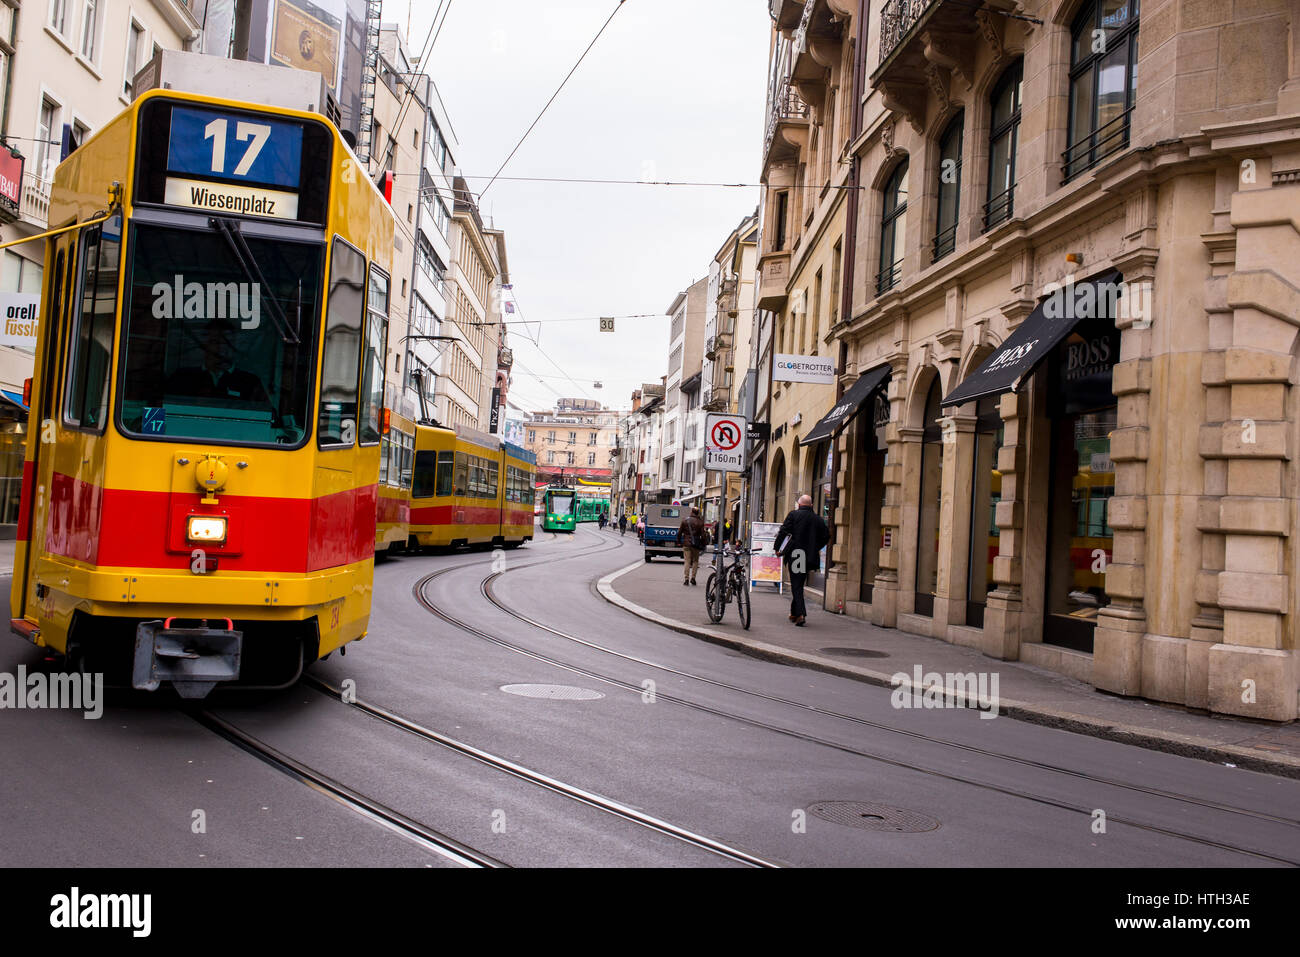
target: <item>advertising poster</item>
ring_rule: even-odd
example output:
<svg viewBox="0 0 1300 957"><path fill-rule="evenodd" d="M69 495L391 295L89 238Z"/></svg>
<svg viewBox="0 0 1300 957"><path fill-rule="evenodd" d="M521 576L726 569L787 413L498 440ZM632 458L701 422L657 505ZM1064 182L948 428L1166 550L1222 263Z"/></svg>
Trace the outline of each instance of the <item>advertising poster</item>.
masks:
<svg viewBox="0 0 1300 957"><path fill-rule="evenodd" d="M332 93L337 91L339 75L340 45L342 20L327 10L306 0L276 0L273 13L270 61L295 68L320 73Z"/></svg>
<svg viewBox="0 0 1300 957"><path fill-rule="evenodd" d="M36 349L40 296L36 294L28 294L11 292L0 292L0 316L3 320L3 325L0 329L0 346L8 346L34 353Z"/></svg>
<svg viewBox="0 0 1300 957"><path fill-rule="evenodd" d="M775 539L781 524L753 522L751 526L751 547L750 568L751 588L757 584L775 585L778 591L782 591L782 560L775 550Z"/></svg>

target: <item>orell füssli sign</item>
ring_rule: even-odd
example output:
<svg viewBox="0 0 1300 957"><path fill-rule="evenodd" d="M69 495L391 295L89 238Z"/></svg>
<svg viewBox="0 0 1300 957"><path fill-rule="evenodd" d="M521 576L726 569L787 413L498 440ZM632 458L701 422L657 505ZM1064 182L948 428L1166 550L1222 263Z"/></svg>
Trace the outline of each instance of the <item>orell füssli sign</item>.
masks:
<svg viewBox="0 0 1300 957"><path fill-rule="evenodd" d="M0 292L0 345L18 348L34 353L36 348L39 314L40 296L35 294Z"/></svg>

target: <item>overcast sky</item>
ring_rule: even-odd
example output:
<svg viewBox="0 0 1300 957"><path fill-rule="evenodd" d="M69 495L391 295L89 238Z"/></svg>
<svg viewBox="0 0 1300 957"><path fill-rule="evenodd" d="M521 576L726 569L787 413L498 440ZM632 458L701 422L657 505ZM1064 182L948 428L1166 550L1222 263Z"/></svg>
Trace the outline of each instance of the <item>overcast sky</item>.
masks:
<svg viewBox="0 0 1300 957"><path fill-rule="evenodd" d="M614 408L628 408L631 391L667 372L668 319L661 317L679 290L707 274L709 261L731 231L758 203L758 189L517 182L502 179L481 200L481 211L505 231L511 280L528 327L509 327L515 362L511 399L527 409L551 407L558 395L595 398ZM770 21L764 0L625 0L611 24L501 175L756 183L759 171ZM450 0L451 8L427 65L446 105L459 143L457 162L473 190L481 191L611 12L617 0ZM418 55L440 0L383 0L383 18L403 28L411 57ZM615 333L599 333L597 320L556 323L556 319L654 313L658 318L617 319Z"/></svg>

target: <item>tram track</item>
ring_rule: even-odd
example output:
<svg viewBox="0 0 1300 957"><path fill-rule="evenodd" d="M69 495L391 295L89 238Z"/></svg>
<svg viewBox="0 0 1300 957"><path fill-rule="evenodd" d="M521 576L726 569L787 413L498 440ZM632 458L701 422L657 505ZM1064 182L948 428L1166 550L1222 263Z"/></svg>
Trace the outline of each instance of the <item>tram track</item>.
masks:
<svg viewBox="0 0 1300 957"><path fill-rule="evenodd" d="M207 710L203 709L186 712L198 723L211 732L291 778L334 800L349 810L385 827L434 854L462 867L473 868L504 868L508 865L449 836L431 828L285 754Z"/></svg>
<svg viewBox="0 0 1300 957"><path fill-rule="evenodd" d="M473 759L484 765L573 800L717 855L752 867L773 868L779 865L640 811L602 795L566 783L450 737L371 703L357 699L344 705L395 728ZM343 703L342 690L317 677L304 675L303 683L335 701Z"/></svg>
<svg viewBox="0 0 1300 957"><path fill-rule="evenodd" d="M345 700L341 689L314 675L303 674L301 684L350 709L356 710L372 719L528 783L724 859L753 868L777 868L779 864L640 811L605 796L559 780L453 738L360 698ZM348 809L395 832L436 855L464 867L502 868L512 866L430 827L292 757L266 743L209 710L187 710L188 715L211 732L291 778L331 798ZM464 568L478 563L470 562L455 567Z"/></svg>
<svg viewBox="0 0 1300 957"><path fill-rule="evenodd" d="M977 755L1043 771L1065 775L1097 785L1108 786L1218 812L1246 816L1266 823L1295 828L1300 827L1298 820L1113 779L900 728L688 672L619 651L544 624L511 608L493 594L492 583L509 571L589 556L620 547L617 541L558 558L522 563L504 571L493 572L480 581L479 591L490 604L511 617L577 645L656 670L748 696ZM956 775L920 764L905 761L667 693L657 692L656 697L688 708L833 749L865 759L1085 815L1092 814L1093 808ZM429 584L442 577L483 563L472 562L441 569L422 578L413 585L414 598L426 610L462 631L527 657L641 695L643 686L518 645L446 613L424 594ZM1109 822L1289 866L1300 866L1299 860L1111 814Z"/></svg>

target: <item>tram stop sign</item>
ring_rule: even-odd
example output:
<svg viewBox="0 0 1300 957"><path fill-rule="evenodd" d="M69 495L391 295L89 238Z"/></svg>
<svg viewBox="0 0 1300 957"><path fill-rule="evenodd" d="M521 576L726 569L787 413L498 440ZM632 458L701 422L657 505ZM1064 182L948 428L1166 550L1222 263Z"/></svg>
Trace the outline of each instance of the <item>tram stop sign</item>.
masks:
<svg viewBox="0 0 1300 957"><path fill-rule="evenodd" d="M745 463L745 437L747 433L746 418L741 415L710 413L706 416L705 431L705 469L732 472L744 471Z"/></svg>

